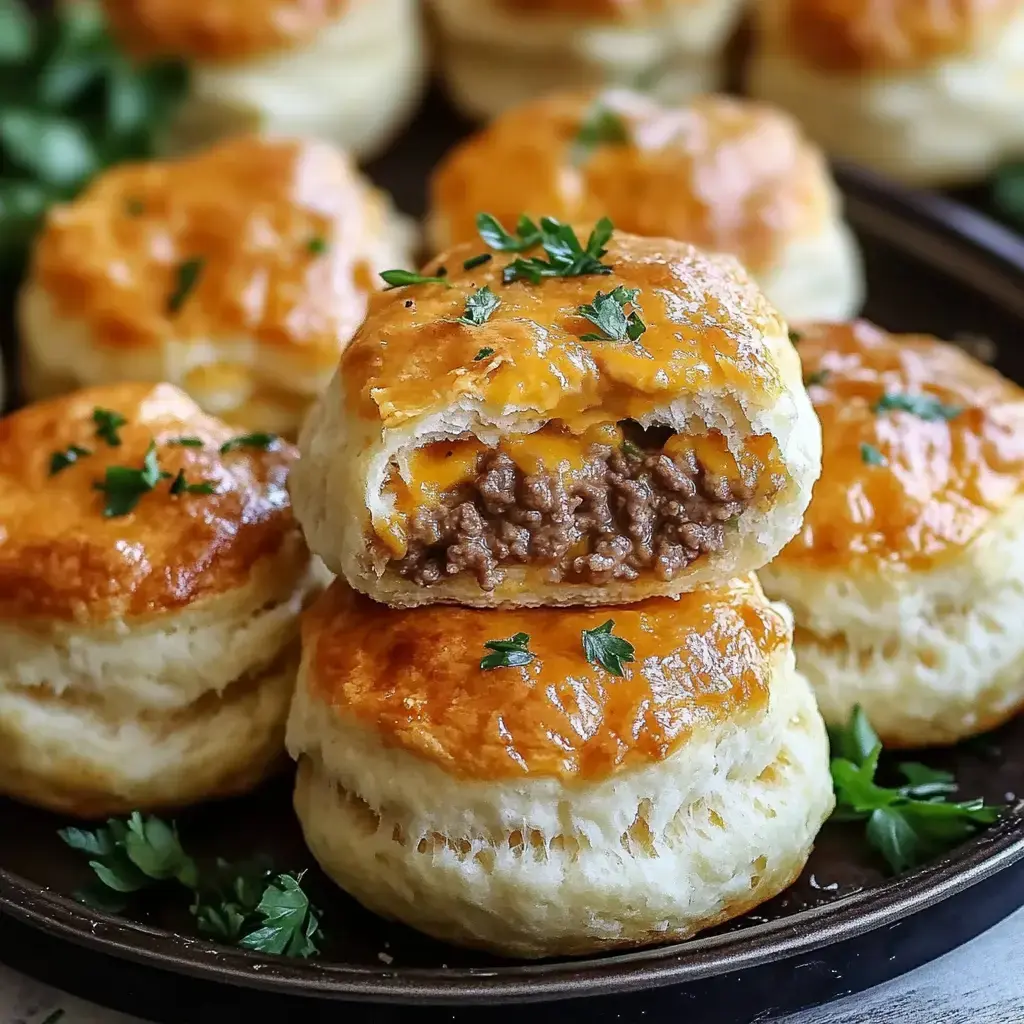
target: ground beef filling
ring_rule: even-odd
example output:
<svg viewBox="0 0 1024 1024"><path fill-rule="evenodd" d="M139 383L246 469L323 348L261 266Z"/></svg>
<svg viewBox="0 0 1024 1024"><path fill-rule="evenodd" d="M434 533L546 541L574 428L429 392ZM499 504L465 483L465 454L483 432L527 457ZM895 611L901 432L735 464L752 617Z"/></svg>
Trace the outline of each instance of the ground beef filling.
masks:
<svg viewBox="0 0 1024 1024"><path fill-rule="evenodd" d="M663 452L625 451L597 445L584 470L565 477L558 473L524 474L508 456L499 450L482 457L475 480L449 492L438 506L418 509L411 517L407 555L397 564L402 575L425 587L461 573L473 573L482 589L491 591L503 579L503 567L515 564L547 567L549 580L598 584L613 580L633 580L647 571L668 582L702 555L722 548L725 523L739 516L752 494L744 485L707 473L690 452L673 457Z"/></svg>

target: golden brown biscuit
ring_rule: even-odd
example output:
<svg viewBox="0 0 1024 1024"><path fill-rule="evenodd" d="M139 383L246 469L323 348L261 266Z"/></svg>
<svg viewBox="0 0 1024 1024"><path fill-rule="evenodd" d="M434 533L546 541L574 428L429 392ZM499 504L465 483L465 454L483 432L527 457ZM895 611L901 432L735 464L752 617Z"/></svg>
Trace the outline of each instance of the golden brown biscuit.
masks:
<svg viewBox="0 0 1024 1024"><path fill-rule="evenodd" d="M316 585L316 570L292 516L285 483L296 452L285 443L255 436L243 440L170 385L122 384L87 390L26 408L0 420L0 792L65 813L89 817L187 803L246 790L261 779L279 756L297 660L298 615Z"/></svg>
<svg viewBox="0 0 1024 1024"><path fill-rule="evenodd" d="M818 470L819 435L784 323L731 256L708 256L685 243L615 233L582 275L506 281L512 257L486 253L484 243L455 247L425 270L428 275L447 267L444 282L411 285L379 295L301 434L303 458L291 480L296 509L314 551L357 589L389 604L403 606L444 601L474 605L615 604L688 590L756 568L772 557L798 530ZM564 246L590 244L561 228L527 256L540 260ZM482 297L492 302L486 318L471 322Z"/></svg>
<svg viewBox="0 0 1024 1024"><path fill-rule="evenodd" d="M1024 125L1019 116L1024 84L1024 2L1017 0L760 0L758 40L749 83L754 94L790 109L829 152L909 182L924 185L949 185L984 177L1003 159L1024 152Z"/></svg>
<svg viewBox="0 0 1024 1024"><path fill-rule="evenodd" d="M330 378L339 354L366 313L370 294L380 286L378 271L407 261L407 239L385 196L370 187L342 154L321 142L239 138L190 159L120 166L103 174L77 201L53 209L37 242L30 272L20 300L25 390L34 399L77 387L126 380L170 381L190 393L204 409L242 427L295 435L308 406Z"/></svg>
<svg viewBox="0 0 1024 1024"><path fill-rule="evenodd" d="M432 182L431 235L436 249L476 238L476 215L483 210L511 223L521 213L547 213L573 223L592 223L607 214L619 229L640 235L674 238L736 256L760 283L770 301L788 318L846 318L858 310L863 290L858 248L843 220L837 191L818 148L808 142L790 116L764 105L721 95L702 96L685 106L665 106L642 94L619 89L557 94L514 108L452 151L436 171Z"/></svg>
<svg viewBox="0 0 1024 1024"><path fill-rule="evenodd" d="M288 729L288 748L300 765L294 802L310 848L328 874L366 907L446 940L525 958L572 954L678 940L749 910L788 886L798 875L833 801L825 731L808 686L794 668L786 610L767 603L753 576L676 600L654 599L614 610L613 634L636 647L620 678L584 656L583 631L600 627L610 614L602 609L522 609L487 611L441 607L385 612L338 580L303 621L303 666ZM518 667L480 668L486 643L526 633L532 660Z"/></svg>
<svg viewBox="0 0 1024 1024"><path fill-rule="evenodd" d="M998 725L1024 703L1024 638L1018 624L1024 601L1024 391L957 348L929 337L891 335L863 321L850 324L801 326L798 347L823 430L823 468L800 534L762 574L766 590L795 610L797 660L814 687L826 721L840 725L860 703L887 746L947 744Z"/></svg>
<svg viewBox="0 0 1024 1024"><path fill-rule="evenodd" d="M743 0L432 0L439 29L441 70L455 103L470 116L488 119L515 105L553 91L571 88L595 88L611 84L630 84L646 78L660 97L674 102L722 87L726 77L725 48L742 14Z"/></svg>
<svg viewBox="0 0 1024 1024"><path fill-rule="evenodd" d="M173 133L172 148L195 148L241 132L312 136L327 139L363 158L381 150L411 113L423 89L425 50L416 0L102 0L118 41L137 57L175 57L190 65L190 94Z"/></svg>

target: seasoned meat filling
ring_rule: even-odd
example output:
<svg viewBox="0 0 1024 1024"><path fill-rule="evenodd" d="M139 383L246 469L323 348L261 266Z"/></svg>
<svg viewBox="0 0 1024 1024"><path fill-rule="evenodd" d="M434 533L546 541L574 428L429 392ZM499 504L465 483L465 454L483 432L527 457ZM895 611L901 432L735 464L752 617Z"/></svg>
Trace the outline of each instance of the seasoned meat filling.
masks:
<svg viewBox="0 0 1024 1024"><path fill-rule="evenodd" d="M663 580L671 580L701 555L722 548L725 523L741 514L752 492L743 485L706 472L692 453L645 452L633 446L622 449L597 444L581 472L525 474L504 451L492 451L481 458L474 481L449 491L438 506L418 508L411 517L407 553L397 566L402 575L425 587L463 571L474 574L482 590L492 590L503 579L502 567L514 563L547 566L550 579L597 584L613 579L631 580L650 570Z"/></svg>

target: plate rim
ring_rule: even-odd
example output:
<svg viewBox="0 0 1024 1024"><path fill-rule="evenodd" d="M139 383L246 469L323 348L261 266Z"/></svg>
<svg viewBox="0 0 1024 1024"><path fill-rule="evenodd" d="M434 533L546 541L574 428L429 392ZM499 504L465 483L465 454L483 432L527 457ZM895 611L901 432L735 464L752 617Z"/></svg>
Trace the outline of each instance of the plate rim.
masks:
<svg viewBox="0 0 1024 1024"><path fill-rule="evenodd" d="M86 909L73 900L0 867L0 912L46 934L79 946L165 972L219 983L300 996L367 1002L428 1004L524 1002L606 995L690 982L798 956L893 924L960 893L1024 859L1024 802L1014 804L998 823L941 859L910 873L775 920L667 946L602 956L535 964L519 962L484 968L404 968L383 964L379 967L260 955ZM998 302L1010 286L1024 318L1024 240L992 220L942 196L912 190L857 168L839 165L835 173L850 206L902 221L938 244L927 252L916 246L920 260L949 270L949 245L980 263L999 264L1011 277L993 281L980 268L972 284Z"/></svg>

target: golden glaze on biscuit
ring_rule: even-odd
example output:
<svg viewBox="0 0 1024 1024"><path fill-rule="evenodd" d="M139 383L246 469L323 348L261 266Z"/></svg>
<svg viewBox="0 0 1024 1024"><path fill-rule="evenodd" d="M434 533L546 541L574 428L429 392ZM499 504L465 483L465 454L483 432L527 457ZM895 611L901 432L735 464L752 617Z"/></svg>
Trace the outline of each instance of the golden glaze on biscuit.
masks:
<svg viewBox="0 0 1024 1024"><path fill-rule="evenodd" d="M995 37L1013 17L1024 10L1023 0L777 0L783 11L780 26L788 46L809 63L826 71L849 72L911 70L974 49L977 45Z"/></svg>
<svg viewBox="0 0 1024 1024"><path fill-rule="evenodd" d="M433 214L450 229L452 242L473 240L477 211L487 211L512 224L521 212L550 215L576 223L590 223L607 214L620 230L642 235L684 239L709 250L733 253L754 273L772 265L780 248L795 237L813 236L831 214L832 200L827 171L817 149L804 140L796 123L787 115L768 106L724 96L704 96L681 108L664 107L645 95L610 89L604 93L570 93L547 97L513 109L454 150L436 172L432 185ZM617 114L628 127L629 142L598 144L580 158L573 143L598 103Z"/></svg>
<svg viewBox="0 0 1024 1024"><path fill-rule="evenodd" d="M191 400L170 385L120 384L89 389L28 407L0 420L0 615L20 619L42 617L86 621L153 614L181 608L202 597L226 592L245 584L257 559L274 554L298 535L285 484L296 450L278 441L269 451L246 448L221 455L218 447L236 433L217 420L202 414ZM150 441L156 441L161 469L173 475L184 469L186 483L213 482L218 493L169 495L170 480L161 481L153 491L142 496L133 514L115 518L103 517L104 496L95 489L109 465L141 468ZM113 447L97 436L92 414L96 407L117 412L129 421L120 430L121 445ZM51 456L75 444L93 453L53 476L50 472ZM201 438L204 448L168 446L168 440L184 436Z"/></svg>
<svg viewBox="0 0 1024 1024"><path fill-rule="evenodd" d="M286 348L291 356L316 369L333 365L342 339L349 336L363 317L369 292L380 284L363 258L367 234L378 230L372 219L384 216L384 207L365 191L346 157L324 143L246 138L231 140L191 159L120 166L102 175L76 202L54 209L37 244L32 272L62 315L84 321L93 332L95 344L112 348L157 347L176 339L255 338L259 344ZM202 261L195 283L176 311L171 305L183 265Z"/></svg>
<svg viewBox="0 0 1024 1024"><path fill-rule="evenodd" d="M337 581L307 615L302 633L307 656L307 686L341 715L373 730L382 742L434 762L453 775L479 779L520 778L525 775L601 780L621 768L665 759L696 729L710 728L734 717L762 712L768 700L773 653L790 638L785 621L765 600L755 579L751 577L672 600L657 598L614 609L614 632L636 646L636 659L622 679L585 660L580 633L606 622L609 612L599 608L478 610L447 606L382 611L382 607ZM520 633L527 632L535 660L522 668L480 669L485 642Z"/></svg>
<svg viewBox="0 0 1024 1024"><path fill-rule="evenodd" d="M141 56L164 55L198 60L227 61L258 57L273 50L294 47L313 40L319 31L338 19L353 4L353 0L103 0L104 8L118 38L133 54Z"/></svg>
<svg viewBox="0 0 1024 1024"><path fill-rule="evenodd" d="M977 536L994 514L1020 493L1024 479L1024 390L954 347L929 337L892 335L862 321L846 325L817 325L799 328L799 350L808 382L824 377L808 389L823 428L823 469L800 533L778 558L786 566L832 567L871 572L879 562L898 568L922 569L953 555ZM909 411L874 411L873 405L886 393L929 395L961 411L951 419L926 419ZM874 465L874 451L886 460L884 465Z"/></svg>
<svg viewBox="0 0 1024 1024"><path fill-rule="evenodd" d="M663 12L674 7L692 5L696 0L498 0L498 6L515 14L569 16L580 19L609 20L629 20Z"/></svg>
<svg viewBox="0 0 1024 1024"><path fill-rule="evenodd" d="M781 320L748 277L727 257L709 256L686 244L614 233L603 262L613 268L612 274L549 278L536 285L520 281L502 284L502 269L513 257L499 253L485 266L465 271L462 262L488 250L482 242L457 246L425 269L426 275L447 266L451 288L440 284L405 286L374 297L366 321L341 359L340 386L347 388L349 405L388 428L447 406L460 398L482 400L498 408L528 409L581 430L594 423L642 417L649 411L651 397L733 387L753 395L754 403L767 403L782 391L782 381L761 336L782 332ZM637 300L648 329L636 343L582 341L595 327L577 313L577 307L620 285L641 290ZM454 321L464 313L467 298L486 284L501 298L501 305L484 324L470 328Z"/></svg>

